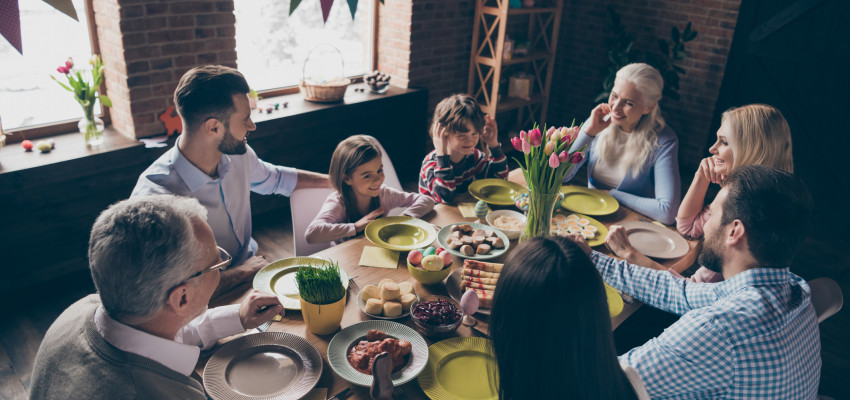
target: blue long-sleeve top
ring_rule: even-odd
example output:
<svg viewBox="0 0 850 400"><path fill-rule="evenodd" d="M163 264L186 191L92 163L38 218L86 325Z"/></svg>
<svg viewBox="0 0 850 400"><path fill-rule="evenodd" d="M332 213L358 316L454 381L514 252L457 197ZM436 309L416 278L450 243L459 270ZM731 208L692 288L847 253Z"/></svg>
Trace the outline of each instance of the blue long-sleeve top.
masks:
<svg viewBox="0 0 850 400"><path fill-rule="evenodd" d="M665 126L658 134L658 143L647 159L642 169L635 177L631 170L627 171L623 179L615 189L610 190L609 194L616 199L623 205L639 213L668 225L673 224L681 201L681 186L678 162L678 138L669 126ZM588 187L595 188L593 173L599 155L595 148L595 137L588 136L584 130L580 130L579 136L571 148L579 149L586 144L589 145L583 162L588 162ZM577 165L565 178L564 182L570 181L582 165Z"/></svg>

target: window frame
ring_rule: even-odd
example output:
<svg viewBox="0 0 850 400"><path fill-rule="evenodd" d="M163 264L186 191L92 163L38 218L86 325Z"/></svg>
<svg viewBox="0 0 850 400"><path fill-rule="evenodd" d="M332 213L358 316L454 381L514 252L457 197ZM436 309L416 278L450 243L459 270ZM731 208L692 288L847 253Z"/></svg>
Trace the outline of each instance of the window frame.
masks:
<svg viewBox="0 0 850 400"><path fill-rule="evenodd" d="M17 143L25 140L30 140L43 138L76 131L79 119L65 120L19 128L11 129L2 129L6 135L7 143ZM84 0L85 10L91 46L92 50L92 54L100 54L100 51L93 7L93 0ZM111 125L111 119L108 107L101 107L101 113L97 116L104 121L105 126ZM98 89L99 93L106 94L106 85L104 80Z"/></svg>
<svg viewBox="0 0 850 400"><path fill-rule="evenodd" d="M376 69L378 64L378 56L379 8L379 0L373 0L372 17L373 24L372 28L371 65L366 74L360 75L351 76L352 83L358 83L363 82L366 75L372 70ZM262 97L274 97L298 93L301 91L297 84L295 85L278 88L262 90L258 91L257 94ZM90 1L94 0L86 0Z"/></svg>

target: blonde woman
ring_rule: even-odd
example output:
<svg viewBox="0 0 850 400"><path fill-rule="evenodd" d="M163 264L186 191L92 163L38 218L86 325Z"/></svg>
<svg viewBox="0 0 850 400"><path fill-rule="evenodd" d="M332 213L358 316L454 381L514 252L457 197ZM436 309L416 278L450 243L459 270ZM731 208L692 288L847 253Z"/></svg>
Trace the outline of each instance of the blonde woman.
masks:
<svg viewBox="0 0 850 400"><path fill-rule="evenodd" d="M762 104L754 104L728 110L722 114L721 125L717 132L717 141L708 149L712 156L703 159L683 200L676 218L677 228L685 237L698 238L703 237L703 227L710 216L709 208L705 206L706 194L711 184L721 184L735 167L743 165L765 165L793 173L792 144L790 129L782 114L774 107ZM622 228L613 228L606 241L616 254L635 264L658 269L664 268L638 252L631 247ZM697 282L714 282L723 280L723 276L701 267L690 279Z"/></svg>
<svg viewBox="0 0 850 400"><path fill-rule="evenodd" d="M637 212L669 225L673 223L678 209L681 190L678 165L678 140L675 134L663 119L658 103L662 96L663 80L659 72L648 64L637 63L627 65L618 71L608 102L600 104L593 109L589 118L583 125L573 148L579 148L589 143L586 159L588 163L588 187L606 190L623 205ZM574 177L574 172L565 178L565 182Z"/></svg>

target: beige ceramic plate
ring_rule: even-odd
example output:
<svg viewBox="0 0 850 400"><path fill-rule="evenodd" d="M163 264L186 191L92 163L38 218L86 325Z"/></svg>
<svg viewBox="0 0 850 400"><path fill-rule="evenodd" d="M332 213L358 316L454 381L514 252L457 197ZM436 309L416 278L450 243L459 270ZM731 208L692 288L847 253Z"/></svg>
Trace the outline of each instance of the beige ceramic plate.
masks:
<svg viewBox="0 0 850 400"><path fill-rule="evenodd" d="M676 232L666 227L640 221L627 221L620 224L625 228L629 241L633 247L642 253L650 257L666 259L672 259L682 257L687 253L689 248L688 243L685 239Z"/></svg>
<svg viewBox="0 0 850 400"><path fill-rule="evenodd" d="M215 400L243 400L260 398L270 400L279 400L300 399L314 388L322 374L322 357L316 348L305 339L295 335L281 332L265 332L243 336L225 344L213 354L204 369L204 386L208 395Z"/></svg>
<svg viewBox="0 0 850 400"><path fill-rule="evenodd" d="M271 263L256 273L253 282L253 287L258 290L268 293L277 294L281 303L285 309L294 310L301 310L300 298L295 279L295 274L300 266L304 266L308 265L319 266L330 261L324 259L313 257L294 257L280 260ZM348 288L349 280L348 276L344 270L340 267L340 277L344 288Z"/></svg>

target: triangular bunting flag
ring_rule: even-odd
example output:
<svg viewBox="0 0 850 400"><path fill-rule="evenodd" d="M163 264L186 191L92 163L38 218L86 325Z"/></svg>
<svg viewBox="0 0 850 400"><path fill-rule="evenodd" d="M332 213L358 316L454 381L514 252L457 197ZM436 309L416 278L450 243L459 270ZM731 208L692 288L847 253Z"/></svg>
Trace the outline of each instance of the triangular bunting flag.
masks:
<svg viewBox="0 0 850 400"><path fill-rule="evenodd" d="M79 21L76 11L72 3L72 0L42 0L46 3L53 7L57 10L61 12L75 20Z"/></svg>
<svg viewBox="0 0 850 400"><path fill-rule="evenodd" d="M20 27L20 14L17 0L8 1L4 0L0 2L0 34L22 55L21 25Z"/></svg>
<svg viewBox="0 0 850 400"><path fill-rule="evenodd" d="M321 8L322 8L323 18L324 23L326 23L334 0L320 0Z"/></svg>
<svg viewBox="0 0 850 400"><path fill-rule="evenodd" d="M290 2L290 6L289 15L291 15L297 8L300 4L302 0L291 0Z"/></svg>
<svg viewBox="0 0 850 400"><path fill-rule="evenodd" d="M347 0L352 18L353 19L355 18L355 14L357 10L358 0Z"/></svg>

